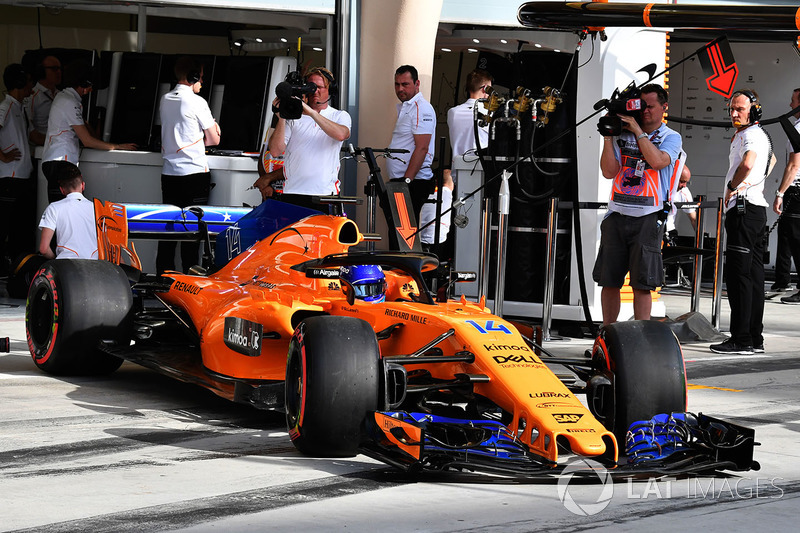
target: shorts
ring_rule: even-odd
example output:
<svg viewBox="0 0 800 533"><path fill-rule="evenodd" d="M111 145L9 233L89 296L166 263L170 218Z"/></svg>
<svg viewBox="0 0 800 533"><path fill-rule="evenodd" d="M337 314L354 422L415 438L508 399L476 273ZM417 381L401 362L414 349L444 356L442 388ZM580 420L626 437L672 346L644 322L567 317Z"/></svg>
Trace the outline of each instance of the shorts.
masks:
<svg viewBox="0 0 800 533"><path fill-rule="evenodd" d="M637 217L628 216L613 212L601 223L601 242L593 272L593 280L603 287L621 288L624 284L625 274L630 271L630 286L635 289L646 290L654 290L664 284L664 277L661 247L665 224L658 225L658 213Z"/></svg>

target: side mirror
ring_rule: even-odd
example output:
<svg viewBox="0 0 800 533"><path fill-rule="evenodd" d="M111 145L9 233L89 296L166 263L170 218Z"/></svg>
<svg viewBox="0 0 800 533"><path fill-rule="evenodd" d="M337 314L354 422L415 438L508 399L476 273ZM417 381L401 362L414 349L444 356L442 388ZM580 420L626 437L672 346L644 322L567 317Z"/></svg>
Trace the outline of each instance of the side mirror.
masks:
<svg viewBox="0 0 800 533"><path fill-rule="evenodd" d="M355 291L352 285L348 282L340 278L340 282L341 288L344 294L348 304L350 306L354 305L355 297Z"/></svg>

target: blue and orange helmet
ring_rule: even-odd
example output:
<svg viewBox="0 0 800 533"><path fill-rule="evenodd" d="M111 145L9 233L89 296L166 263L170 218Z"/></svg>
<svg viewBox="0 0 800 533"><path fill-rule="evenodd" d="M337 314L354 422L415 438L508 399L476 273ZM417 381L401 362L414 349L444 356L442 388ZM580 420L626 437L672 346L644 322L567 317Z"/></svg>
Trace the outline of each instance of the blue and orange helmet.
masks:
<svg viewBox="0 0 800 533"><path fill-rule="evenodd" d="M343 289L346 285L353 288L355 298L372 303L380 303L385 301L385 297L386 285L385 276L380 266L376 265L354 265L340 267L340 279Z"/></svg>

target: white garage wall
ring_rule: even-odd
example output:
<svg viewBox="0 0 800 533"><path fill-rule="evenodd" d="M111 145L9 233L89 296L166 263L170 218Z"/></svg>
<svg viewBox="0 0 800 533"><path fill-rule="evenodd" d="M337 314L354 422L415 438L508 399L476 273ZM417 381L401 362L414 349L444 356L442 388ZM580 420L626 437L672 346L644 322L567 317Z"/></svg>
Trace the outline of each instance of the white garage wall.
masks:
<svg viewBox="0 0 800 533"><path fill-rule="evenodd" d="M790 43L730 43L739 71L736 87L754 90L758 93L764 110L764 119L775 117L788 111L792 90L800 86L800 59ZM671 121L670 125L684 136L684 148L688 155L687 164L692 171L691 192L713 199L721 197L728 164L728 154L733 128L717 128L683 125ZM703 120L729 121L726 98L708 90L699 62L696 57L687 61L670 72L670 114ZM787 157L786 136L778 123L766 128L772 138L777 162L765 185L765 195L771 204L784 169ZM673 64L697 50L706 43L672 43L670 57ZM715 230L715 212L707 211L704 231L713 234ZM679 232L690 235L691 229L685 217L679 217ZM772 233L770 246L772 267L776 248L776 232ZM772 225L778 216L768 209L768 224Z"/></svg>

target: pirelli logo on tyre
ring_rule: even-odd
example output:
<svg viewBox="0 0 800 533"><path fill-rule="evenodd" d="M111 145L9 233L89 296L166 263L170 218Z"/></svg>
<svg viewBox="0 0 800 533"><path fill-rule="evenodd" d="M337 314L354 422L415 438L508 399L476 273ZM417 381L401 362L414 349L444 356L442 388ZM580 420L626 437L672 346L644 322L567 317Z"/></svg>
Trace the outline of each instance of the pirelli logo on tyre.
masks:
<svg viewBox="0 0 800 533"><path fill-rule="evenodd" d="M239 353L252 357L256 357L261 355L261 345L263 330L261 323L256 323L236 317L226 317L224 325L224 343L231 349Z"/></svg>

